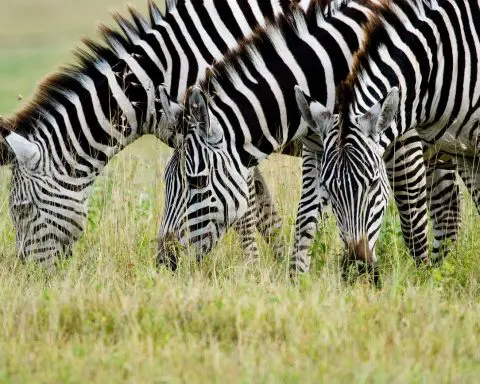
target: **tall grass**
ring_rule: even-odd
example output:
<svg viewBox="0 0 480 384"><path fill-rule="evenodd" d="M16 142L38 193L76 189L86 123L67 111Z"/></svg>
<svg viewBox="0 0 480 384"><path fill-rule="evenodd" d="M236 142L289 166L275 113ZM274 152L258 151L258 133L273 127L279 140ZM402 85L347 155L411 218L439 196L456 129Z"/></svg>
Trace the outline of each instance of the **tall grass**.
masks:
<svg viewBox="0 0 480 384"><path fill-rule="evenodd" d="M294 285L289 282L286 263L275 264L268 248L262 242L262 259L258 265L246 267L235 234L230 233L200 267L184 256L177 274L156 270L154 263L156 231L163 206L163 187L160 176L165 164L165 149L152 138L144 138L112 163L95 187L91 203L92 208L86 232L75 248L74 257L52 275L46 276L34 267L17 263L12 232L4 203L0 216L6 227L0 234L0 290L2 337L0 341L0 381L31 382L205 382L344 382L348 381L407 382L475 382L480 372L480 294L475 232L476 216L467 214L458 247L442 268L434 271L417 270L409 258L399 236L397 219L390 213L379 246L384 288L376 291L364 279L348 286L341 281L338 266L340 245L332 219L328 219L319 233L313 249L313 272ZM298 193L297 161L277 156L264 168L284 218L283 237L291 248L293 234L294 193ZM7 198L7 189L2 182L2 202ZM281 168L282 182L274 181ZM474 209L467 204L467 213Z"/></svg>
<svg viewBox="0 0 480 384"><path fill-rule="evenodd" d="M403 246L394 207L390 207L378 247L384 288L376 291L363 278L351 285L341 282L338 263L341 246L332 218L328 218L321 227L312 250L312 273L294 285L289 282L286 262L274 263L270 250L259 238L263 257L257 265L246 265L235 234L231 232L200 266L184 257L176 275L155 268L156 233L164 204L162 174L170 151L152 137L145 137L134 144L112 162L95 185L85 234L75 247L74 256L52 275L46 275L35 267L20 264L16 255L14 234L8 213L9 170L2 169L0 175L0 382L155 382L162 383L195 382L275 383L280 382L477 382L480 375L480 314L478 217L469 199L465 199L464 222L456 248L441 268L433 271L416 269ZM20 102L11 99L12 91L28 95L38 72L45 73L68 52L55 44L33 48L19 43L15 48L0 46L0 67L10 66L13 72L1 76L0 111L7 112ZM283 218L282 234L288 251L292 247L296 198L299 194L299 160L275 156L262 166ZM89 0L84 2L93 15L89 18L76 17L74 12L35 21L34 14L17 14L29 4L26 0L16 0L15 7L0 6L7 18L30 17L34 35L34 22L45 22L53 37L57 25L91 33L95 14L104 15L107 2ZM26 55L4 56L12 50ZM38 51L44 60L33 60ZM23 41L31 41L26 31Z"/></svg>

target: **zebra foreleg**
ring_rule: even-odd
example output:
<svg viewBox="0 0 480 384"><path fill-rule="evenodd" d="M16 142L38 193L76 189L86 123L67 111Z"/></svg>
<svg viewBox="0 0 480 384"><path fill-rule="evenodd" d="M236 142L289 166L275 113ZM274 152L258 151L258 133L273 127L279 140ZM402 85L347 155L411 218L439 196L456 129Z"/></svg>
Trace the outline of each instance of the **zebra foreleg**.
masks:
<svg viewBox="0 0 480 384"><path fill-rule="evenodd" d="M295 241L293 253L290 262L290 276L293 277L299 274L308 272L310 267L310 256L308 253L313 243L317 229L318 221L322 213L322 207L327 204L327 198L323 196L319 187L320 171L320 154L304 145L302 156L302 193L298 208L295 229Z"/></svg>
<svg viewBox="0 0 480 384"><path fill-rule="evenodd" d="M266 183L259 169L255 166L254 173L254 177L255 195L257 211L257 218L256 225L259 232L263 237L267 243L273 247L274 256L277 261L283 259L283 244L281 240L280 234L282 223L280 216L276 208Z"/></svg>
<svg viewBox="0 0 480 384"><path fill-rule="evenodd" d="M259 258L259 252L256 240L257 216L256 191L255 187L254 176L255 172L260 172L252 169L248 178L249 194L249 205L246 214L233 225L234 228L239 236L245 256L245 259L249 262L256 262Z"/></svg>
<svg viewBox="0 0 480 384"><path fill-rule="evenodd" d="M458 172L465 185L473 200L476 206L478 214L480 211L480 159L476 158L476 160L468 161L464 159L459 159L458 164Z"/></svg>
<svg viewBox="0 0 480 384"><path fill-rule="evenodd" d="M393 191L400 218L403 236L412 256L418 265L423 264L428 264L428 219L426 197L426 171L423 153L423 145L416 131L410 131L408 134L398 139L391 147L385 157L390 184Z"/></svg>
<svg viewBox="0 0 480 384"><path fill-rule="evenodd" d="M433 226L434 234L434 240L431 259L434 265L440 264L448 253L447 246L449 242L457 240L457 236L461 220L460 194L456 176L456 172L455 168L449 169L444 169L429 167L427 169L427 201Z"/></svg>

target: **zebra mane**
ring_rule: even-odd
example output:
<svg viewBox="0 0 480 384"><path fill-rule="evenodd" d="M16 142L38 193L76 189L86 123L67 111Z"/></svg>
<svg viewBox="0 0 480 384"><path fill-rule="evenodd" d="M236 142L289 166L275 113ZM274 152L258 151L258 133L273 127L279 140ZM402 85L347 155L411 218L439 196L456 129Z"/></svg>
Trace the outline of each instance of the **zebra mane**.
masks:
<svg viewBox="0 0 480 384"><path fill-rule="evenodd" d="M10 163L13 155L12 153L4 142L4 137L8 135L9 134L11 130L9 126L9 124L1 115L0 118L0 166Z"/></svg>
<svg viewBox="0 0 480 384"><path fill-rule="evenodd" d="M350 124L350 109L355 100L355 96L353 89L362 81L363 69L367 66L373 52L382 46L388 37L388 33L383 23L386 18L397 17L392 6L403 6L415 9L416 13L420 17L425 16L425 8L433 8L434 2L427 0L379 0L376 9L364 27L365 37L360 49L356 53L353 58L352 68L347 78L337 87L337 105L342 118L339 125L340 129L339 140L341 144L345 142L345 138L348 133L348 128Z"/></svg>
<svg viewBox="0 0 480 384"><path fill-rule="evenodd" d="M131 5L127 7L129 15L128 19L116 12L111 15L124 34L102 24L99 27L100 38L98 42L87 38L82 39L83 47L78 47L72 52L75 59L74 63L61 66L54 72L41 80L33 96L16 112L4 120L3 128L9 130L26 131L32 129L36 122L51 111L54 111L60 99L64 100L69 90L81 84L84 78L97 72L97 67L106 62L115 63L120 61L122 56L131 52L135 47L135 43L151 29L160 23L166 16L160 10L153 0L148 0L149 21ZM168 12L175 10L178 3L185 0L172 0L167 3L171 8Z"/></svg>
<svg viewBox="0 0 480 384"><path fill-rule="evenodd" d="M344 9L351 3L355 1L368 5L372 0L310 0L309 5L305 6L306 2L302 0L289 1L291 12L287 12L279 15L273 20L267 20L265 26L257 26L253 31L251 35L242 39L236 48L226 53L221 60L217 62L211 67L207 69L205 75L199 85L207 94L211 89L211 84L222 78L230 78L235 84L235 79L239 79L239 73L245 69L245 62L255 62L255 58L258 57L259 48L266 44L270 44L274 46L283 38L283 33L287 31L293 31L300 36L304 33L308 31L309 26L313 23L318 26L319 21L328 21L338 12ZM188 96L189 92L184 95Z"/></svg>

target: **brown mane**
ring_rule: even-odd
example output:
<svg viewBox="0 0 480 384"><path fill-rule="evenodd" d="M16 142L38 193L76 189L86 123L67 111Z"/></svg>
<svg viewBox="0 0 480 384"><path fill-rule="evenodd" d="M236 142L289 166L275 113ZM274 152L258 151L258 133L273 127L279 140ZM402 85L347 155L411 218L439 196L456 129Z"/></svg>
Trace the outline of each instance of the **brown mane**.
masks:
<svg viewBox="0 0 480 384"><path fill-rule="evenodd" d="M352 68L347 78L338 85L336 93L337 97L337 105L341 119L339 127L340 127L339 144L344 145L350 122L350 107L354 101L355 95L353 91L358 84L360 75L364 66L368 61L371 52L381 44L382 38L382 33L385 32L383 25L383 17L387 12L391 12L390 7L393 0L380 0L376 3L366 1L362 3L364 6L368 6L373 12L371 16L363 28L364 32L364 39L359 50L355 54L353 58Z"/></svg>

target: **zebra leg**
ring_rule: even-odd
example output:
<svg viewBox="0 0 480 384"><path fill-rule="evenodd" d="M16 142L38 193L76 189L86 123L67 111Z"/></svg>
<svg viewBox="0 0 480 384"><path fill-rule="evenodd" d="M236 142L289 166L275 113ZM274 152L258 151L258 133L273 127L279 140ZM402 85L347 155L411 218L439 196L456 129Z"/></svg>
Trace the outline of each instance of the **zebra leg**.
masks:
<svg viewBox="0 0 480 384"><path fill-rule="evenodd" d="M427 167L427 201L430 212L430 217L433 223L434 237L434 241L432 253L432 264L440 264L443 259L448 253L446 246L449 240L456 241L459 228L461 222L460 207L460 197L459 186L457 182L455 169L446 169Z"/></svg>
<svg viewBox="0 0 480 384"><path fill-rule="evenodd" d="M254 177L255 195L257 211L257 221L256 225L259 232L264 238L267 243L272 245L276 261L283 259L283 246L279 234L282 224L280 216L276 209L272 198L264 178L259 169L255 166L254 173Z"/></svg>
<svg viewBox="0 0 480 384"><path fill-rule="evenodd" d="M317 229L317 224L322 212L322 206L327 205L327 199L321 192L319 186L321 153L304 146L302 156L302 190L301 199L298 206L295 231L295 241L293 254L290 263L290 276L292 277L299 274L308 272L310 267L310 256L308 253L314 240Z"/></svg>
<svg viewBox="0 0 480 384"><path fill-rule="evenodd" d="M245 254L245 259L254 262L259 259L259 252L256 240L257 215L256 192L254 179L255 170L251 170L248 178L249 194L249 206L246 214L233 225L234 228L239 235L243 250Z"/></svg>
<svg viewBox="0 0 480 384"><path fill-rule="evenodd" d="M476 206L478 214L480 211L480 177L479 173L480 169L480 163L478 158L473 161L469 161L461 160L458 163L458 172L465 185L473 200Z"/></svg>
<svg viewBox="0 0 480 384"><path fill-rule="evenodd" d="M410 250L412 256L418 264L424 264L428 263L428 228L426 196L426 171L423 153L423 145L416 131L412 130L404 136L398 138L385 155L388 175L400 216L401 226L405 242Z"/></svg>

